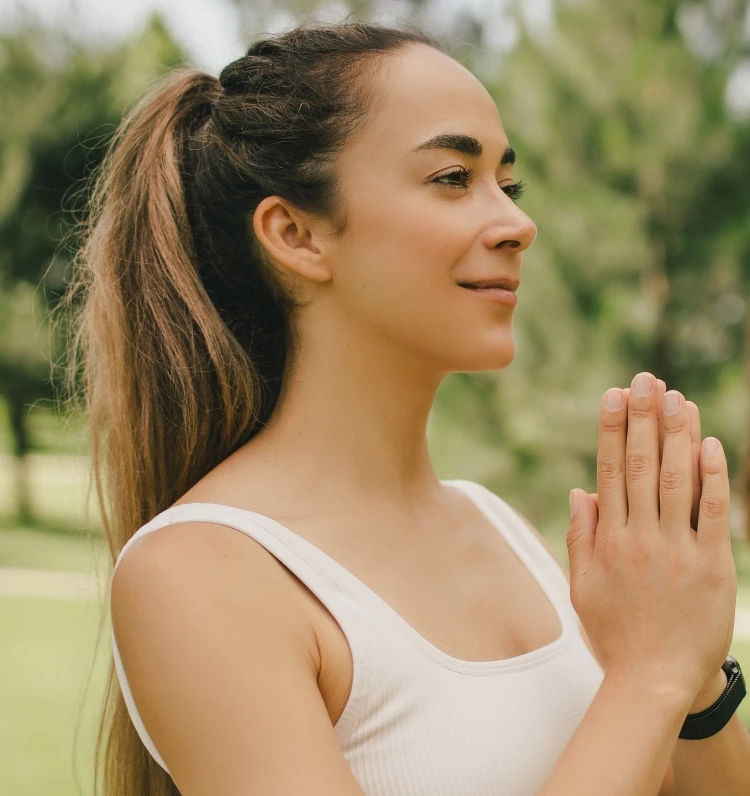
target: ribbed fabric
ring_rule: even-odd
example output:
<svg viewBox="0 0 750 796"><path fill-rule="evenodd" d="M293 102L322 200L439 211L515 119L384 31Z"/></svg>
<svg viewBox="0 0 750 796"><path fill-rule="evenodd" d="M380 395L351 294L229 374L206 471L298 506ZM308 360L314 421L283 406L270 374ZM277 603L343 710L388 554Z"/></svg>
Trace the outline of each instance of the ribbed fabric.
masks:
<svg viewBox="0 0 750 796"><path fill-rule="evenodd" d="M296 575L329 610L350 642L353 664L353 684L348 702L334 729L346 760L367 796L531 796L541 789L590 705L602 681L603 672L581 638L567 580L556 561L506 502L477 482L455 479L441 482L463 490L487 516L542 587L559 615L562 636L547 646L510 659L474 662L457 659L436 648L358 578L307 540L265 515L221 504L191 503L169 507L139 529L122 549L117 564L135 540L160 527L181 522L209 522L230 526L254 538ZM134 726L154 759L168 771L145 728L132 697L113 632L112 645L119 682Z"/></svg>

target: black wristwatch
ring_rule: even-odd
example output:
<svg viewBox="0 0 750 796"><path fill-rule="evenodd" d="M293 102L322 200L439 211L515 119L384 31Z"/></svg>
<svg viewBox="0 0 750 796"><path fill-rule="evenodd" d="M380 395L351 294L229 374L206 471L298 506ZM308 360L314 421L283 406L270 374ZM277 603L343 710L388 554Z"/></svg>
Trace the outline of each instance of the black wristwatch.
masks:
<svg viewBox="0 0 750 796"><path fill-rule="evenodd" d="M696 740L703 739L714 735L720 731L729 721L746 694L746 687L743 675L738 662L734 657L728 655L722 667L727 676L728 683L724 691L715 703L706 709L696 714L690 714L686 717L679 735L679 739Z"/></svg>

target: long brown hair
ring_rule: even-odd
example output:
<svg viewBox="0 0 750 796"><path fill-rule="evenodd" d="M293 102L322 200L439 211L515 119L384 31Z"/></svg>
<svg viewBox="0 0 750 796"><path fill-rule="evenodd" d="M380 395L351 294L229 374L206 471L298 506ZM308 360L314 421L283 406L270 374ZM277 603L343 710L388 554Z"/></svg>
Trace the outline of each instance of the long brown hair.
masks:
<svg viewBox="0 0 750 796"><path fill-rule="evenodd" d="M66 394L87 413L95 490L112 566L132 533L168 506L258 431L273 411L295 342L290 316L294 303L274 276L252 231L252 213L263 198L276 194L301 210L332 219L339 235L345 226L345 209L336 182L335 156L366 119L373 100L371 75L380 55L417 42L447 52L439 40L409 26L396 28L362 22L335 25L303 25L279 35L255 41L244 56L225 67L218 78L193 69L179 69L166 76L121 122L94 182L87 221L68 290L60 307L72 319L64 369ZM95 752L94 789L108 796L166 796L180 793L174 783L148 753L129 718L111 656ZM108 614L109 592L105 598L99 637Z"/></svg>

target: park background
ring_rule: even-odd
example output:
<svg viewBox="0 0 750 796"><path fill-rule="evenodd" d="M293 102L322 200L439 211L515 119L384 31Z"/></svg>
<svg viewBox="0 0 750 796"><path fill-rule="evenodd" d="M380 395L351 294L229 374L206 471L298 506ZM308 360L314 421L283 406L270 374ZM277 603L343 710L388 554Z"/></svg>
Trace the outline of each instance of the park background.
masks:
<svg viewBox="0 0 750 796"><path fill-rule="evenodd" d="M524 258L523 285L514 323L519 354L506 371L452 375L442 384L429 425L430 446L439 476L477 479L531 518L565 562L569 489L595 490L597 415L601 395L610 386L627 386L637 371L650 370L700 405L704 436L717 435L726 447L733 487L731 529L740 580L734 654L750 667L750 395L750 315L746 308L750 274L750 3L746 0L630 0L614 3L603 0L444 0L318 3L301 0L79 0L0 0L0 628L0 793L15 796L89 794L95 725L110 640L104 596L111 560L102 539L95 502L87 491L88 435L80 408L62 403L54 385L65 350L63 333L49 322L66 285L76 228L85 209L86 183L119 119L152 82L172 67L189 62L215 74L257 38L302 22L360 20L416 22L440 37L495 97L507 134L519 157L513 173L529 187L521 203L540 228L537 240ZM750 699L740 709L750 727Z"/></svg>

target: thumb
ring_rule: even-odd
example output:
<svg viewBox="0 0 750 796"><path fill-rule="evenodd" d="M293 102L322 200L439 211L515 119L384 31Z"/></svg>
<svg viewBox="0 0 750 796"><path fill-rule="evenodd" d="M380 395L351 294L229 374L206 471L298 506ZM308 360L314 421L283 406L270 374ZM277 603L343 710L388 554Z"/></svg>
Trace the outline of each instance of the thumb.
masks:
<svg viewBox="0 0 750 796"><path fill-rule="evenodd" d="M591 495L580 489L575 489L570 492L571 512L571 518L566 540L570 565L571 580L584 574L593 555L595 536L597 524L597 510Z"/></svg>

